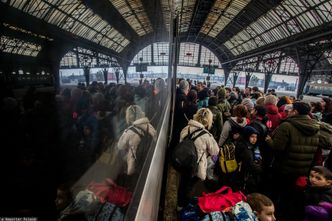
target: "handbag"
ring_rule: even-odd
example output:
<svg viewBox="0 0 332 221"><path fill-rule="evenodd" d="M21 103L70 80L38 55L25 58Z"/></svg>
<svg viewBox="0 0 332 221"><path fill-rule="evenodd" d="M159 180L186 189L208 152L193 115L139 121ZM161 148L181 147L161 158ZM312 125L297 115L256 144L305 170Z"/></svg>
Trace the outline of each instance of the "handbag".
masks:
<svg viewBox="0 0 332 221"><path fill-rule="evenodd" d="M226 212L238 202L246 199L245 195L240 191L238 192L233 192L231 188L227 186L224 186L217 191L213 193L203 193L203 196L199 197L198 198L198 204L200 208L204 213L208 213L218 211Z"/></svg>
<svg viewBox="0 0 332 221"><path fill-rule="evenodd" d="M122 207L128 205L132 197L132 192L131 192L125 187L120 186L115 183L112 179L108 178L101 183L99 183L92 181L88 186L88 190L92 191L96 196L101 203L109 202L117 206Z"/></svg>
<svg viewBox="0 0 332 221"><path fill-rule="evenodd" d="M115 183L114 181L110 179L106 179L106 181L109 185L110 187L109 191L107 195L107 201L120 207L123 207L129 204L131 200L132 196L132 192L131 192L125 187L120 186Z"/></svg>

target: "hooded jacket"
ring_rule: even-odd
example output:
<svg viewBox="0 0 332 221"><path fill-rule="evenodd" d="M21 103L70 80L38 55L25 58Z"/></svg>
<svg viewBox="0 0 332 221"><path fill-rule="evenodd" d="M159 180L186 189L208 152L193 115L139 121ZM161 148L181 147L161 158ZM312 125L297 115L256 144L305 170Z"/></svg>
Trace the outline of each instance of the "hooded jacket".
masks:
<svg viewBox="0 0 332 221"><path fill-rule="evenodd" d="M200 159L196 176L202 180L206 180L207 170L207 157L210 155L217 155L219 152L219 148L217 143L211 134L205 129L204 125L199 122L194 120L190 120L185 128L182 129L180 136L180 143L188 134L188 126L191 134L194 130L203 129L208 133L206 133L198 137L194 142L196 149L198 158ZM197 132L193 134L194 138L200 132Z"/></svg>
<svg viewBox="0 0 332 221"><path fill-rule="evenodd" d="M236 117L232 117L224 123L223 127L218 144L220 145L218 146L222 146L225 142L229 136L231 131L232 131L232 126L230 120L234 123L240 128L244 128L247 124L247 120L244 117L242 123L238 123L236 119L238 118Z"/></svg>
<svg viewBox="0 0 332 221"><path fill-rule="evenodd" d="M123 133L120 138L118 142L118 149L124 151L125 155L124 156L127 163L127 175L132 175L135 171L136 163L134 155L136 154L137 148L139 145L141 140L140 136L133 131L127 128ZM156 131L153 127L149 122L148 118L144 117L133 122L133 125L138 128L144 131L148 131L151 136L154 139L156 139Z"/></svg>
<svg viewBox="0 0 332 221"><path fill-rule="evenodd" d="M272 140L268 140L267 142L272 149L275 150L275 159L272 165L276 172L289 175L295 177L308 175L310 169L316 152L319 144L319 138L318 133L319 129L319 125L316 121L311 119L306 115L295 115L287 118L276 130Z"/></svg>
<svg viewBox="0 0 332 221"><path fill-rule="evenodd" d="M267 114L266 114L269 120L271 120L272 124L271 131L273 131L279 126L280 122L280 121L282 117L279 112L277 106L272 104L268 104L264 107L266 107L266 110Z"/></svg>

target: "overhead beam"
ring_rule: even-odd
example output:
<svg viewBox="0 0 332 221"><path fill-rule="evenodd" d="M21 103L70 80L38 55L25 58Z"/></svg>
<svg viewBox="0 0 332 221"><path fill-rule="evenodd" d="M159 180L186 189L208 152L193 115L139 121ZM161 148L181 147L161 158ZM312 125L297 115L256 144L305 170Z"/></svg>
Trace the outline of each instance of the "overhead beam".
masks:
<svg viewBox="0 0 332 221"><path fill-rule="evenodd" d="M87 7L91 9L97 14L104 20L106 21L126 38L131 42L135 41L138 37L138 35L118 11L111 3L109 0L98 0L96 1L82 1Z"/></svg>
<svg viewBox="0 0 332 221"><path fill-rule="evenodd" d="M201 1L196 1L196 4L194 9L193 16L192 16L188 30L187 34L186 32L187 38L192 37L196 37L199 33L202 27L212 8L216 0L199 0Z"/></svg>
<svg viewBox="0 0 332 221"><path fill-rule="evenodd" d="M54 41L65 44L69 44L73 47L79 46L85 48L118 58L119 54L113 50L102 46L81 37L77 36L58 27L50 24L46 22L19 10L2 3L1 2L0 13L3 16L0 16L0 23L5 22L12 25L34 32L34 33L44 35L54 39Z"/></svg>
<svg viewBox="0 0 332 221"><path fill-rule="evenodd" d="M141 0L145 11L149 20L151 23L153 30L156 35L167 35L168 37L168 32L166 29L164 18L162 15L162 9L160 1L145 0Z"/></svg>
<svg viewBox="0 0 332 221"><path fill-rule="evenodd" d="M225 64L233 62L242 60L260 55L268 53L288 47L296 45L302 43L325 37L332 35L332 23L331 23L318 28L302 33L296 35L279 41L273 43L253 50L235 57L235 58L225 61L221 64Z"/></svg>
<svg viewBox="0 0 332 221"><path fill-rule="evenodd" d="M236 34L241 31L246 27L270 10L278 5L279 5L282 0L255 0L257 1L252 1L241 11L236 15L234 19L232 19L228 25L216 36L216 40L217 40L224 43Z"/></svg>

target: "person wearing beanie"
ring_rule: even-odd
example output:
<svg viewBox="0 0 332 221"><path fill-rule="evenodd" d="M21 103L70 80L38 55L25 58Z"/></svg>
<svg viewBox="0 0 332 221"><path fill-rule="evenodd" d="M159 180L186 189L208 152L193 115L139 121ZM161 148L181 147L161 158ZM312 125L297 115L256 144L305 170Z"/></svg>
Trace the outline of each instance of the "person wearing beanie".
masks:
<svg viewBox="0 0 332 221"><path fill-rule="evenodd" d="M250 98L245 98L243 99L241 104L242 104L247 107L248 112L251 112L254 108L254 104Z"/></svg>
<svg viewBox="0 0 332 221"><path fill-rule="evenodd" d="M257 191L262 171L262 158L259 147L258 148L257 143L259 132L253 127L249 126L245 126L243 130L243 136L237 144L235 150L235 154L237 162L241 162L241 169L239 172L239 178L242 182L239 187L244 193L249 193Z"/></svg>
<svg viewBox="0 0 332 221"><path fill-rule="evenodd" d="M218 101L217 108L222 112L223 118L223 122L225 122L231 115L231 106L227 99L227 92L225 88L220 88L218 91L217 95Z"/></svg>
<svg viewBox="0 0 332 221"><path fill-rule="evenodd" d="M261 96L262 97L257 98L256 102L256 106L265 106L265 97Z"/></svg>
<svg viewBox="0 0 332 221"><path fill-rule="evenodd" d="M271 94L265 97L265 107L267 111L267 116L268 118L271 122L271 126L269 125L270 134L271 132L272 134L274 130L279 126L281 118L282 118L278 110L278 107L276 106L277 102L277 97Z"/></svg>
<svg viewBox="0 0 332 221"><path fill-rule="evenodd" d="M217 107L218 101L217 97L213 96L212 95L209 99L208 107L211 111L213 114L213 123L211 129L209 130L210 132L214 137L216 141L218 141L220 137L221 132L223 127L223 115L219 108Z"/></svg>
<svg viewBox="0 0 332 221"><path fill-rule="evenodd" d="M220 88L217 93L218 101L224 101L226 98L226 92L225 88Z"/></svg>
<svg viewBox="0 0 332 221"><path fill-rule="evenodd" d="M290 209L294 206L299 204L297 195L294 188L296 179L301 176L306 176L309 172L316 154L319 144L319 136L318 132L320 127L317 121L310 118L308 115L311 109L309 104L304 102L295 102L292 109L289 114L289 117L285 119L275 131L272 138L267 136L266 141L275 153L273 162L272 163L272 181L271 190L273 194L273 200L280 199L277 206L280 213L278 219L283 220L297 220L298 215L296 210Z"/></svg>

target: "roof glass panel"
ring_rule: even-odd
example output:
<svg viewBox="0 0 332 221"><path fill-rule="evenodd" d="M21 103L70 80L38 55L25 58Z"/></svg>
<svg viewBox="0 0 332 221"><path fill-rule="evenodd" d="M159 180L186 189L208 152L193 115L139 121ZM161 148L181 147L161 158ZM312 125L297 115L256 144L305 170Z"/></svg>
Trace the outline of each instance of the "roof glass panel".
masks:
<svg viewBox="0 0 332 221"><path fill-rule="evenodd" d="M111 3L118 11L124 18L127 22L135 31L139 36L142 36L151 32L152 32L152 27L142 4L141 0L125 0L127 1L119 0L110 0Z"/></svg>
<svg viewBox="0 0 332 221"><path fill-rule="evenodd" d="M77 59L77 55L76 52L75 52L69 51L71 52L66 53L62 59L61 59L60 63L60 67L70 67L68 68L74 67L78 67Z"/></svg>
<svg viewBox="0 0 332 221"><path fill-rule="evenodd" d="M25 29L14 26L10 24L4 23L3 22L3 26L15 31L27 34L38 38L45 39L49 41L53 41L54 39L51 38L43 35L34 33Z"/></svg>
<svg viewBox="0 0 332 221"><path fill-rule="evenodd" d="M116 49L117 52L121 52L125 46L129 44L129 40L122 35L99 16L93 13L93 11L85 6L81 1L75 0L35 0L31 1L21 0L14 0L9 2L11 6L21 10L24 12L34 16L58 27L88 40L95 42L100 45L112 49ZM110 38L109 35L102 33L106 28L118 38ZM98 35L103 35L103 39L107 37L108 41L99 41L95 39L97 35L99 40L102 38Z"/></svg>
<svg viewBox="0 0 332 221"><path fill-rule="evenodd" d="M211 65L218 66L220 68L221 68L221 64L219 60L212 51L207 48L203 46L202 45L201 51L201 55L200 64L203 65L209 65L209 60L211 60Z"/></svg>
<svg viewBox="0 0 332 221"><path fill-rule="evenodd" d="M21 55L28 56L36 57L41 50L42 49L41 45L21 40L21 39L14 38L7 36L1 36L0 47L1 51L5 52L6 53L17 54Z"/></svg>
<svg viewBox="0 0 332 221"><path fill-rule="evenodd" d="M155 64L158 65L164 65L168 64L169 54L169 43L167 42L158 42L153 44L153 54L154 58L153 59Z"/></svg>
<svg viewBox="0 0 332 221"><path fill-rule="evenodd" d="M283 57L281 61L280 66L279 73L286 74L294 74L299 72L299 69L297 64L291 57L287 56L288 57Z"/></svg>
<svg viewBox="0 0 332 221"><path fill-rule="evenodd" d="M179 60L179 64L185 66L195 66L199 65L209 64L209 59L211 59L211 65L215 65L221 68L221 63L214 53L207 48L202 46L201 49L200 62L198 62L199 56L199 49L200 45L198 44L185 42L180 44ZM153 65L168 65L169 47L169 42L158 42L153 44ZM151 51L152 49L151 44L137 53L131 62L131 65L140 64L140 58L142 58L142 63L148 63L152 65L152 55Z"/></svg>
<svg viewBox="0 0 332 221"><path fill-rule="evenodd" d="M180 14L179 28L180 32L184 32L188 31L191 19L192 19L193 14L196 1L197 0L186 0L178 1L180 0L175 0L175 11Z"/></svg>
<svg viewBox="0 0 332 221"><path fill-rule="evenodd" d="M216 37L229 23L250 1L251 0L217 0L211 10L200 31L201 32L208 35L212 37Z"/></svg>
<svg viewBox="0 0 332 221"><path fill-rule="evenodd" d="M320 16L324 22L328 22L332 21L332 12L331 14L332 8L332 2L327 2L323 4L322 4L317 7L316 6L316 11Z"/></svg>
<svg viewBox="0 0 332 221"><path fill-rule="evenodd" d="M199 44L185 42L180 44L179 61L179 63L180 65L189 66L193 64L197 64L198 63L199 45Z"/></svg>
<svg viewBox="0 0 332 221"><path fill-rule="evenodd" d="M87 65L90 67L100 67L119 66L116 58L100 53L97 53L85 48L77 47L79 48L74 48L65 55L64 56L60 62L60 65L63 69L64 67L69 68L78 68Z"/></svg>
<svg viewBox="0 0 332 221"><path fill-rule="evenodd" d="M148 63L150 64L152 60L151 59L151 55L152 55L151 53L152 49L151 45L149 45L143 49L136 54L131 63L131 65L143 63ZM139 60L142 59L142 61Z"/></svg>
<svg viewBox="0 0 332 221"><path fill-rule="evenodd" d="M325 13L326 7L331 9L331 0L317 1L289 0L283 0L280 5L264 14L256 21L248 25L255 31L245 28L226 42L225 45L231 52L235 54L235 48L240 52L246 52L282 39L309 29L317 27L328 21L328 19L332 19L331 16ZM227 42L231 40L236 47L231 47L232 46ZM244 44L244 47L236 46ZM324 15L324 19L320 18ZM326 16L330 16L327 20Z"/></svg>

